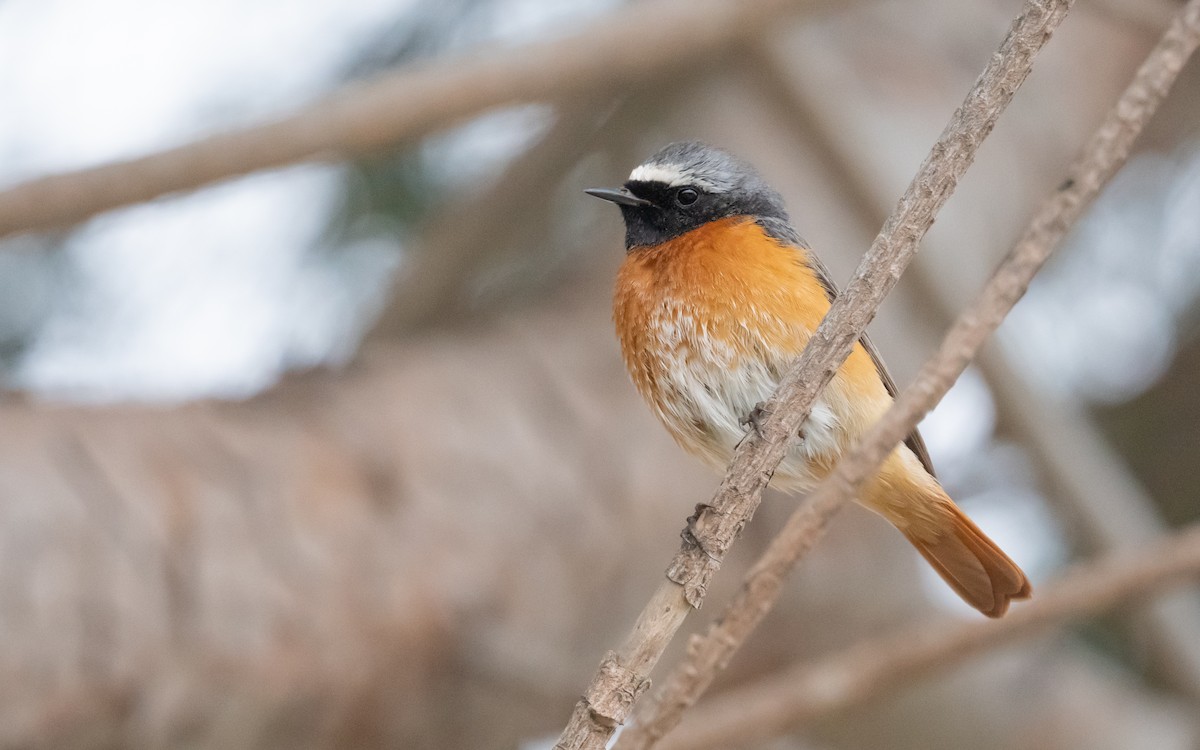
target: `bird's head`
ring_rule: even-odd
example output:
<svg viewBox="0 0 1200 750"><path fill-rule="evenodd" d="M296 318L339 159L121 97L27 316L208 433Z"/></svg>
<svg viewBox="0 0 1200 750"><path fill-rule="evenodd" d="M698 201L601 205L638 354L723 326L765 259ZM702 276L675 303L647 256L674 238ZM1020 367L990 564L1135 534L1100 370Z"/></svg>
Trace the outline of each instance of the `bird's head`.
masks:
<svg viewBox="0 0 1200 750"><path fill-rule="evenodd" d="M588 194L616 203L621 209L626 226L626 250L658 245L710 222L734 216L745 216L787 226L788 217L780 195L763 180L752 166L727 152L700 142L688 141L669 144L633 170L621 189L597 188L585 190Z"/></svg>

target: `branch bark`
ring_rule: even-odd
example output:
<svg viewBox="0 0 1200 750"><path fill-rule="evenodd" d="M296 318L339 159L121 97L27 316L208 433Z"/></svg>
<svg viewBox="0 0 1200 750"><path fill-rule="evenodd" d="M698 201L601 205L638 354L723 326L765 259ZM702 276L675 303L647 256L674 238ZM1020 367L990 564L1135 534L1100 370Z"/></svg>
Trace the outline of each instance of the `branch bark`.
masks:
<svg viewBox="0 0 1200 750"><path fill-rule="evenodd" d="M1026 290L1036 272L1127 157L1133 143L1200 42L1200 0L1191 0L1166 32L1069 171L1068 179L1042 204L1020 240L991 277L976 301L958 317L934 357L926 362L913 384L900 395L893 406L794 514L748 575L739 593L705 635L692 640L685 661L671 675L657 698L622 737L618 748L649 748L678 723L684 712L697 699L774 604L786 576L802 556L816 544L833 516L946 392Z"/></svg>
<svg viewBox="0 0 1200 750"><path fill-rule="evenodd" d="M972 363L985 376L1001 414L1001 430L1011 431L1028 448L1055 502L1094 554L1141 547L1168 532L1152 500L1081 408L1067 399L1055 399L1033 385L1007 358L1002 345L982 350ZM847 125L856 114L846 101L831 102L820 94L810 71L791 64L775 45L760 44L753 62L754 82L764 88L763 96L779 107L779 117L794 128L796 138L809 143L827 160L826 170L837 182L837 190L867 227L883 222L892 197L879 188L879 174L889 169L858 142ZM1200 592L1187 586L1148 602L1127 617L1150 645L1157 676L1192 699L1200 699ZM906 282L939 327L952 324L959 305L967 303L972 283L961 269L943 264L918 262L907 272ZM1156 40L1179 9L1159 2L1144 4L1115 0L1111 4L1142 15L1139 28L1149 28ZM937 247L937 239L926 242L926 253ZM946 257L949 247L934 256Z"/></svg>
<svg viewBox="0 0 1200 750"><path fill-rule="evenodd" d="M862 643L843 653L815 664L789 668L743 689L732 691L704 704L703 718L685 725L660 745L661 749L696 750L724 747L746 747L794 729L817 718L858 705L921 676L953 666L970 657L1070 620L1098 614L1130 599L1149 595L1200 575L1200 527L1192 527L1136 552L1128 550L1080 565L1051 585L1035 600L1016 609L1000 620L926 624Z"/></svg>
<svg viewBox="0 0 1200 750"><path fill-rule="evenodd" d="M215 135L181 146L138 158L35 179L0 192L0 238L20 232L67 226L105 211L261 170L307 161L331 161L367 153L410 140L494 107L551 99L604 88L614 93L643 79L689 63L694 55L728 48L761 32L768 22L790 9L819 7L825 0L754 0L735 4L719 0L657 0L628 8L578 34L513 50L491 50L456 60L386 74L369 81L351 85L291 115L272 122Z"/></svg>
<svg viewBox="0 0 1200 750"><path fill-rule="evenodd" d="M648 674L691 609L701 606L708 584L741 528L749 521L774 470L785 453L789 436L794 435L877 309L918 249L918 244L998 118L1032 68L1033 59L1069 10L1072 0L1028 0L1001 45L940 136L852 278L769 403L761 438L753 435L742 444L711 503L699 505L692 530L696 544L685 543L667 570L667 580L660 585L619 650L607 654L555 746L561 749L602 748L615 729L627 717L634 702L649 686Z"/></svg>

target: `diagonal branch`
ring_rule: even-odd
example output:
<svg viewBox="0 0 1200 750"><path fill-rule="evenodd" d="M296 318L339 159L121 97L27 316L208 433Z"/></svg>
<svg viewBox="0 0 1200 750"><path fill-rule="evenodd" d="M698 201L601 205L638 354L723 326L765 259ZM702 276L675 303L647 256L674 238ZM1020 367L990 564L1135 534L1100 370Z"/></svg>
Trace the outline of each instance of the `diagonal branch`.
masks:
<svg viewBox="0 0 1200 750"><path fill-rule="evenodd" d="M766 406L769 415L761 426L762 437L753 436L743 442L711 503L699 506L692 530L696 544L684 544L667 571L667 580L660 585L619 650L607 654L555 746L561 750L600 749L627 716L634 701L649 686L648 675L690 610L701 605L708 585L740 529L751 517L774 470L785 453L789 436L794 435L877 309L918 249L918 244L998 118L1032 68L1033 59L1066 14L1073 0L1027 0L1005 39L933 147L846 288Z"/></svg>
<svg viewBox="0 0 1200 750"><path fill-rule="evenodd" d="M736 4L720 0L657 0L632 6L578 34L510 50L491 50L464 58L385 74L369 81L351 85L282 119L212 136L151 155L37 179L0 191L0 238L20 232L66 226L105 211L257 171L307 161L334 160L367 153L410 140L494 107L554 99L603 88L613 93L644 79L690 63L694 55L729 48L762 32L766 25L785 11L820 7L825 0L753 0Z"/></svg>
<svg viewBox="0 0 1200 750"><path fill-rule="evenodd" d="M815 544L834 515L946 392L1026 290L1034 275L1127 157L1132 144L1159 105L1200 41L1200 0L1192 0L1166 32L1069 171L1068 179L1042 204L1020 240L991 277L975 302L959 316L934 356L926 362L915 381L791 518L750 572L737 596L705 635L693 640L683 663L672 673L657 699L622 738L620 748L648 748L678 723L685 709L693 704L774 604L786 575Z"/></svg>
<svg viewBox="0 0 1200 750"><path fill-rule="evenodd" d="M1126 550L1081 564L1044 589L1036 600L1017 608L1001 620L928 623L865 642L815 664L790 668L703 703L703 717L690 721L661 743L661 747L694 750L750 746L840 710L856 706L916 678L952 666L985 651L1064 622L1104 612L1132 598L1145 596L1200 576L1200 526L1170 535L1140 551Z"/></svg>
<svg viewBox="0 0 1200 750"><path fill-rule="evenodd" d="M984 348L973 362L986 379L1003 417L1003 427L1028 446L1054 501L1070 516L1071 526L1098 553L1138 547L1162 535L1166 529L1152 500L1082 411L1065 400L1048 397L1008 363L1001 347ZM762 95L778 106L781 118L795 128L794 137L816 145L816 151L829 160L825 170L838 182L837 189L865 225L882 223L891 197L878 188L880 166L844 127L856 114L843 104L821 96L810 74L790 65L778 45L757 45L753 81L764 88ZM1175 689L1200 699L1200 589L1184 587L1131 610L1125 619L1143 631L1154 652L1155 671ZM918 263L906 273L906 284L948 326L957 313L953 303L965 287L963 276L937 264ZM1143 12L1143 24L1152 29L1152 41L1158 39L1179 10L1167 3L1131 4L1124 0L1113 0L1131 12Z"/></svg>

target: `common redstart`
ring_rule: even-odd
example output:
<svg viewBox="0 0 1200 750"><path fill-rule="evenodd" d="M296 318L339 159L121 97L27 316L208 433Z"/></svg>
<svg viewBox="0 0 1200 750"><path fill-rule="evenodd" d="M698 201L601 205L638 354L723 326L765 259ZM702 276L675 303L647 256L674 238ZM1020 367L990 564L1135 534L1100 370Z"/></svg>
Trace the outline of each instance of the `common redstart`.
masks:
<svg viewBox="0 0 1200 750"><path fill-rule="evenodd" d="M671 143L632 171L622 189L588 189L587 193L619 205L624 219L626 254L615 284L614 319L625 363L634 384L677 443L721 472L788 368L793 364L839 293L824 266L794 231L780 195L748 164L725 151L697 142ZM863 487L859 501L896 526L963 600L991 618L1004 615L1011 600L1030 597L1031 587L1022 570L957 507L938 482L922 437L916 431L888 457L878 473ZM864 334L816 403L773 478L773 485L789 491L807 491L831 471L842 452L890 407L897 388L872 343Z"/></svg>

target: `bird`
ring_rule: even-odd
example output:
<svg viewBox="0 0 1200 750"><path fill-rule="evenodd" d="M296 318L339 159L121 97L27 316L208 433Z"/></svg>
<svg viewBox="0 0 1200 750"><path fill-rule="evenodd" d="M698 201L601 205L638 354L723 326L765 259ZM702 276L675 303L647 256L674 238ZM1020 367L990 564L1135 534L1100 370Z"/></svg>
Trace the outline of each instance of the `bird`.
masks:
<svg viewBox="0 0 1200 750"><path fill-rule="evenodd" d="M763 416L762 407L801 352L839 293L826 268L794 229L780 194L747 162L722 149L697 141L671 142L633 170L621 188L588 188L585 193L618 205L624 220L626 253L617 274L613 299L613 317L624 363L637 390L677 443L716 470L725 471L738 445ZM857 501L895 526L942 578L966 602L988 617L1004 616L1011 601L1029 598L1032 590L1025 573L950 498L937 479L923 439L915 430L862 488ZM831 471L840 455L890 408L897 389L876 348L864 333L817 401L772 478L772 485L784 491L806 493Z"/></svg>

